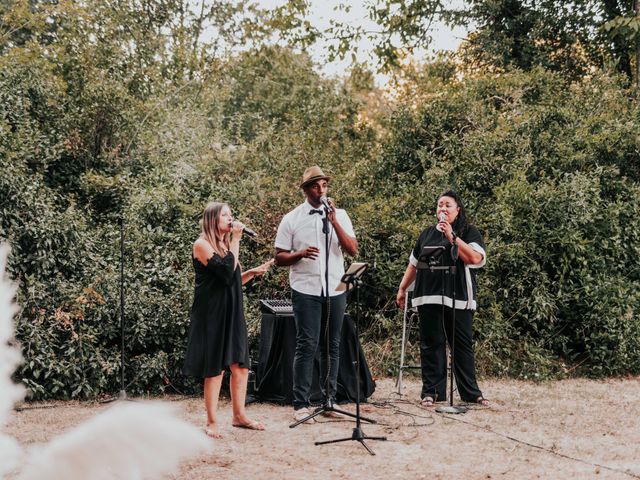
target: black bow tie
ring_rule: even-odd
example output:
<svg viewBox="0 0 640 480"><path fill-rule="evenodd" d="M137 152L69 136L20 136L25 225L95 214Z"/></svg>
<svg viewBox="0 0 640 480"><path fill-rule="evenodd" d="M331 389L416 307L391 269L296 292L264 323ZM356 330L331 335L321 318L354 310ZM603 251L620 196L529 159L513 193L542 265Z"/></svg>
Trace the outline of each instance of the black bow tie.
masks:
<svg viewBox="0 0 640 480"><path fill-rule="evenodd" d="M321 209L312 209L309 211L309 215L317 214L321 215L323 214L323 210Z"/></svg>

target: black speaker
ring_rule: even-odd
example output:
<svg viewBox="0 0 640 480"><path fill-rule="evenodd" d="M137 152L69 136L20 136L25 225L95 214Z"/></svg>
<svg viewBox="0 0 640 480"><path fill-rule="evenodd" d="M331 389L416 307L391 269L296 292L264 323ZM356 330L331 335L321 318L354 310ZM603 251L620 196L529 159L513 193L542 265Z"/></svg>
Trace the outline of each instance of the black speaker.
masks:
<svg viewBox="0 0 640 480"><path fill-rule="evenodd" d="M296 335L295 323L292 315L283 315L268 313L262 313L261 329L255 396L257 400L291 405L293 398L293 361L295 353ZM355 401L357 393L356 374L356 359L360 360L360 385L361 401L365 401L375 391L375 385L355 331L352 319L345 314L341 335L340 358L336 399L338 403ZM311 396L311 403L320 403L322 399L320 387L320 349L318 349L314 366Z"/></svg>

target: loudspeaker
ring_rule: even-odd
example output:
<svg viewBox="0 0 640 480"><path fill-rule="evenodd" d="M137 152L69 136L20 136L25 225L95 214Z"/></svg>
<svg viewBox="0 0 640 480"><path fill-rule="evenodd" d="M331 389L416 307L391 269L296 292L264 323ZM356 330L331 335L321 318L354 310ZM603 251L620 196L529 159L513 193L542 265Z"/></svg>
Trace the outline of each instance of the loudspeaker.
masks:
<svg viewBox="0 0 640 480"><path fill-rule="evenodd" d="M282 315L263 313L262 319L257 371L257 379L255 396L257 400L291 405L293 397L293 361L295 353L296 335L295 323L292 315ZM345 314L341 335L340 358L336 402L342 403L355 401L357 393L356 360L360 361L360 400L364 401L375 391L375 385L355 331L352 319ZM314 367L311 395L311 403L319 403L323 400L320 388L320 348L318 350Z"/></svg>

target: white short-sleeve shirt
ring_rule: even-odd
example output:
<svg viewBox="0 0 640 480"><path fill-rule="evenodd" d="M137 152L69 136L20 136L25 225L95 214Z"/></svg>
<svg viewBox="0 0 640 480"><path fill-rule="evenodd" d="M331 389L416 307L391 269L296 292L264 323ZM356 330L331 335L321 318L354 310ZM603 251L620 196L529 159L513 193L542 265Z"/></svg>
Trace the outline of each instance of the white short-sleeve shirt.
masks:
<svg viewBox="0 0 640 480"><path fill-rule="evenodd" d="M324 214L309 214L313 208L306 200L305 202L286 214L279 225L275 241L276 248L288 251L296 251L305 249L311 246L317 247L320 252L315 259L303 258L290 267L289 278L291 288L301 293L318 296L323 294L325 283L325 235L322 231ZM328 283L330 296L335 296L341 293L335 291L344 273L344 259L337 235L329 221L329 276ZM355 238L352 222L344 209L336 209L336 219L347 235Z"/></svg>

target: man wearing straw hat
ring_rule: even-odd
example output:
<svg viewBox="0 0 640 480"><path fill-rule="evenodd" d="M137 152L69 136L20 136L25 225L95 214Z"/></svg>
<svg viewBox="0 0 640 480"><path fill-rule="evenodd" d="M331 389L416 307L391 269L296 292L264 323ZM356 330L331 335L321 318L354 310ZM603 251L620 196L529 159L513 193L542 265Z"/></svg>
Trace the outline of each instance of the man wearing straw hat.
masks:
<svg viewBox="0 0 640 480"><path fill-rule="evenodd" d="M326 372L326 340L324 336L328 306L329 314L329 380L327 398L331 404L336 395L341 331L346 302L346 292L335 292L344 271L343 251L352 256L357 254L358 244L351 221L345 210L337 209L332 199L326 197L329 179L317 165L305 169L300 186L306 198L304 202L284 216L279 226L275 242L276 254L275 260L277 265L290 267L289 279L292 292L292 300L296 330L296 346L293 368L293 392L294 420L301 420L310 415L309 410L314 358L319 342L321 347L322 376L320 383L323 389ZM340 416L336 412L329 410L322 413L326 416ZM326 246L327 237L329 243L327 263ZM307 423L315 422L314 418L310 418Z"/></svg>

